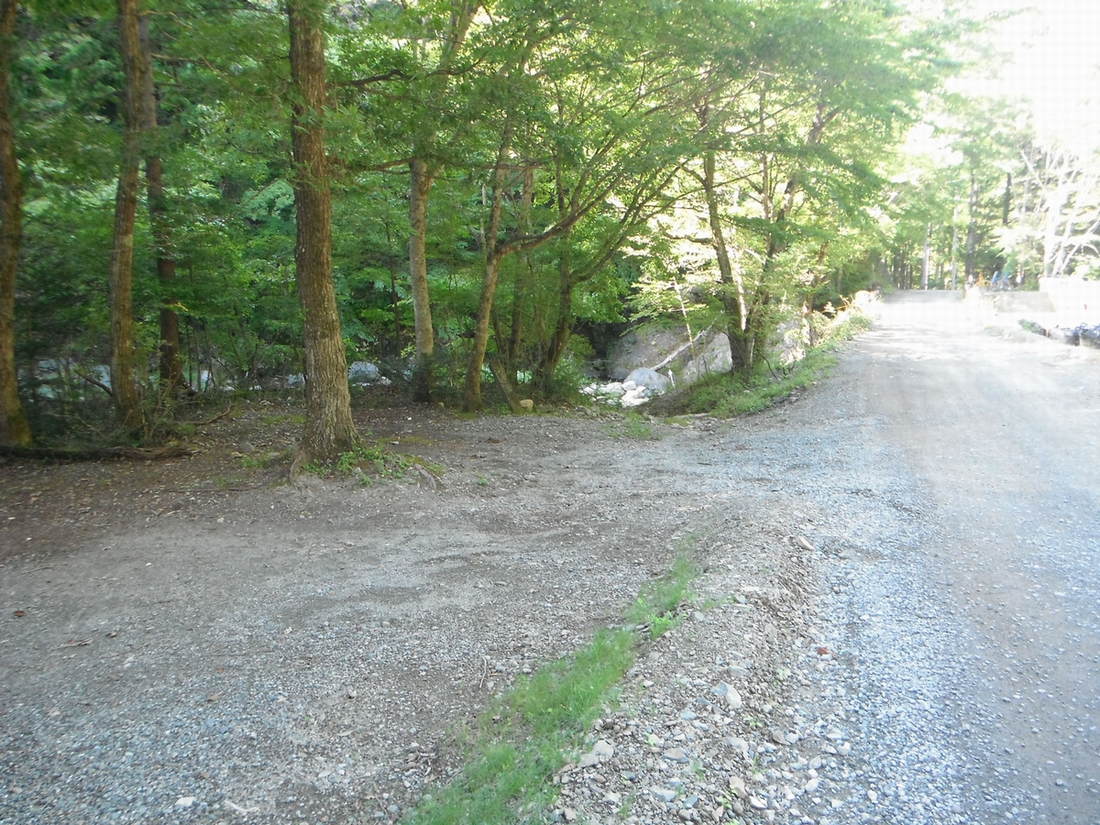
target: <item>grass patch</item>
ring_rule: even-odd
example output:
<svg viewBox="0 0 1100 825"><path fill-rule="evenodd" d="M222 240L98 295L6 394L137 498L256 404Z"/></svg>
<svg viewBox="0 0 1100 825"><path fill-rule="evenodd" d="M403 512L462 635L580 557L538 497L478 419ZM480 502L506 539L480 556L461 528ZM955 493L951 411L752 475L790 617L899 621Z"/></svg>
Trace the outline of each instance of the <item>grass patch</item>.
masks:
<svg viewBox="0 0 1100 825"><path fill-rule="evenodd" d="M655 433L650 416L631 410L623 413L621 417L606 426L608 433L612 438L635 440L654 440L660 437Z"/></svg>
<svg viewBox="0 0 1100 825"><path fill-rule="evenodd" d="M728 418L764 410L824 378L837 363L836 352L844 343L871 327L872 321L865 313L845 312L842 319L823 325L818 332L818 343L801 359L777 370L762 362L751 377L728 374L713 375L679 392L659 397L647 405L650 413L668 416L691 414L707 414Z"/></svg>
<svg viewBox="0 0 1100 825"><path fill-rule="evenodd" d="M544 812L556 802L558 790L551 781L564 763L565 754L582 748L587 730L614 696L619 682L634 663L639 639L636 629L649 628L648 638L655 638L674 624L678 606L691 597L690 583L699 571L693 563L681 556L666 575L645 585L626 613L627 626L599 630L585 647L516 681L515 686L491 705L469 736L467 760L456 778L403 818L405 825L511 825L522 822L543 822Z"/></svg>
<svg viewBox="0 0 1100 825"><path fill-rule="evenodd" d="M412 474L409 471L420 467L437 478L443 474L444 470L440 465L424 461L420 457L388 450L378 445L371 446L363 445L353 450L342 453L334 460L325 462L315 461L306 464L303 469L307 472L326 478L345 477L353 477L366 485L376 478L403 479Z"/></svg>

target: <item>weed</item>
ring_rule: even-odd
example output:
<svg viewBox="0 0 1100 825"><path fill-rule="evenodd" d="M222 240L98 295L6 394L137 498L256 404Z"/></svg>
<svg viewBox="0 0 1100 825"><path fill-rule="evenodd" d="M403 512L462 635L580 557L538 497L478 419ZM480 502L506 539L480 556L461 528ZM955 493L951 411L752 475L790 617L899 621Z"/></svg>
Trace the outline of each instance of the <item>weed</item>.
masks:
<svg viewBox="0 0 1100 825"><path fill-rule="evenodd" d="M389 451L378 445L370 446L363 445L353 450L342 453L332 462L311 461L302 468L307 472L325 477L337 476L356 477L362 484L369 484L374 477L394 479L403 479L408 470L414 466L422 467L428 472L437 477L443 474L443 468L439 465L424 461L418 457L406 454Z"/></svg>
<svg viewBox="0 0 1100 825"><path fill-rule="evenodd" d="M647 416L634 411L627 411L620 420L615 422L608 427L609 434L615 438L624 438L634 440L651 440L656 438L651 419Z"/></svg>
<svg viewBox="0 0 1100 825"><path fill-rule="evenodd" d="M691 597L690 583L699 573L697 566L685 556L679 556L675 562L669 574L648 583L643 587L639 596L626 612L626 619L639 627L648 625L651 639L657 639L680 621L677 612L679 605Z"/></svg>
<svg viewBox="0 0 1100 825"><path fill-rule="evenodd" d="M467 743L470 754L458 777L405 817L405 825L509 825L513 823L542 821L541 814L555 802L558 792L550 780L564 763L564 753L577 750L583 745L585 733L607 704L617 699L616 687L635 660L636 635L628 627L599 630L587 646L566 657L543 666L530 676L518 679L514 687L495 701L483 715ZM628 611L628 621L653 626L657 619L673 611L687 595L691 578L698 573L696 566L679 558L668 575L646 585ZM628 811L633 801L629 797L621 810Z"/></svg>

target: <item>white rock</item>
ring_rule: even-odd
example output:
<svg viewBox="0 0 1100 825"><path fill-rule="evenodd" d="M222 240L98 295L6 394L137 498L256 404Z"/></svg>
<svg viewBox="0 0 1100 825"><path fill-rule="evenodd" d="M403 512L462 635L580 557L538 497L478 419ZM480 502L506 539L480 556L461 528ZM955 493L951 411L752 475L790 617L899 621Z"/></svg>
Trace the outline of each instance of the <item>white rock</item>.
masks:
<svg viewBox="0 0 1100 825"><path fill-rule="evenodd" d="M191 808L195 803L197 798L188 796L178 798L175 804L175 807L182 808Z"/></svg>
<svg viewBox="0 0 1100 825"><path fill-rule="evenodd" d="M741 696L738 691L726 682L722 682L711 688L712 692L718 696L732 709L741 709L743 706L743 701Z"/></svg>

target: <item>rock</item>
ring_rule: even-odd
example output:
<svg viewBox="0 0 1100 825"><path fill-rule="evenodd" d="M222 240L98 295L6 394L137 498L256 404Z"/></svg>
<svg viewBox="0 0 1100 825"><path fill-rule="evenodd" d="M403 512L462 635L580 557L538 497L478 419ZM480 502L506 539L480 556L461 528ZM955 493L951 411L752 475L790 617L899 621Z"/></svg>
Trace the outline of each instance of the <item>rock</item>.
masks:
<svg viewBox="0 0 1100 825"><path fill-rule="evenodd" d="M654 786L650 788L650 793L656 797L667 803L674 801L677 795L677 791L673 789Z"/></svg>
<svg viewBox="0 0 1100 825"><path fill-rule="evenodd" d="M591 751L581 757L578 762L578 767L583 769L591 767L603 762L607 761L613 757L614 753L614 746L609 742L605 740L599 740L594 746Z"/></svg>
<svg viewBox="0 0 1100 825"><path fill-rule="evenodd" d="M757 810L766 810L768 806L766 800L756 796L749 796L749 803L751 807Z"/></svg>
<svg viewBox="0 0 1100 825"><path fill-rule="evenodd" d="M749 750L748 741L740 737L729 737L723 740L724 744L732 749L739 751L742 755L747 757Z"/></svg>
<svg viewBox="0 0 1100 825"><path fill-rule="evenodd" d="M670 382L666 376L662 375L655 370L647 368L640 368L632 371L628 376L624 383L624 387L628 384L633 383L637 387L644 387L656 393L663 393L668 389Z"/></svg>
<svg viewBox="0 0 1100 825"><path fill-rule="evenodd" d="M348 366L348 379L351 384L368 384L377 380L380 376L380 372L377 366L372 363L361 361L357 361Z"/></svg>
<svg viewBox="0 0 1100 825"><path fill-rule="evenodd" d="M730 776L729 781L730 792L737 798L744 798L747 796L747 792L745 780L741 777L737 776Z"/></svg>
<svg viewBox="0 0 1100 825"><path fill-rule="evenodd" d="M607 792L603 798L603 802L610 805L619 806L621 803L621 795L616 792Z"/></svg>
<svg viewBox="0 0 1100 825"><path fill-rule="evenodd" d="M679 763L686 763L690 761L689 758L683 748L677 747L665 751L663 755L666 760Z"/></svg>
<svg viewBox="0 0 1100 825"><path fill-rule="evenodd" d="M531 399L523 399L519 401L519 405L524 411L529 412L533 411L534 405L534 401Z"/></svg>
<svg viewBox="0 0 1100 825"><path fill-rule="evenodd" d="M804 788L805 793L813 793L817 790L819 786L821 781L820 777L814 777L808 780Z"/></svg>
<svg viewBox="0 0 1100 825"><path fill-rule="evenodd" d="M837 746L837 753L841 756L848 756L851 751L852 747L850 742L844 742Z"/></svg>
<svg viewBox="0 0 1100 825"><path fill-rule="evenodd" d="M627 408L639 406L647 402L651 396L651 391L644 387L636 387L625 392L620 402L622 407Z"/></svg>
<svg viewBox="0 0 1100 825"><path fill-rule="evenodd" d="M737 710L743 708L743 701L740 693L726 682L721 682L717 685L711 688L711 692L715 694L731 708Z"/></svg>
<svg viewBox="0 0 1100 825"><path fill-rule="evenodd" d="M196 803L196 797L186 796L178 799L175 804L175 807L180 808L190 808Z"/></svg>

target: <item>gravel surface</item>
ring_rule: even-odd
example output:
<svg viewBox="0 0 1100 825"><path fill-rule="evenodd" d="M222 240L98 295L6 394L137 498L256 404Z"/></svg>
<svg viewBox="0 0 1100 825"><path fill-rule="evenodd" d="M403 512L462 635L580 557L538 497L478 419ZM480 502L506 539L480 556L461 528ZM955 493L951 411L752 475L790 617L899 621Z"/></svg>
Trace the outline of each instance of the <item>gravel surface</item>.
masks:
<svg viewBox="0 0 1100 825"><path fill-rule="evenodd" d="M0 823L141 822L339 823L393 821L455 767L454 731L515 677L584 643L595 628L615 623L643 583L689 548L706 566L683 622L647 648L581 749L558 777L563 796L545 819L586 823L752 822L887 823L1099 823L1097 548L1099 447L1092 435L1100 394L1094 354L994 327L948 295L907 295L888 303L881 323L846 352L832 377L768 413L732 422L652 423L650 436L615 415L462 419L423 407L362 410L359 424L384 443L447 467L440 484L423 472L366 486L331 479L279 484L277 455L294 441L293 407L273 398L202 430L200 457L162 464L45 465L8 462L0 471Z"/></svg>

